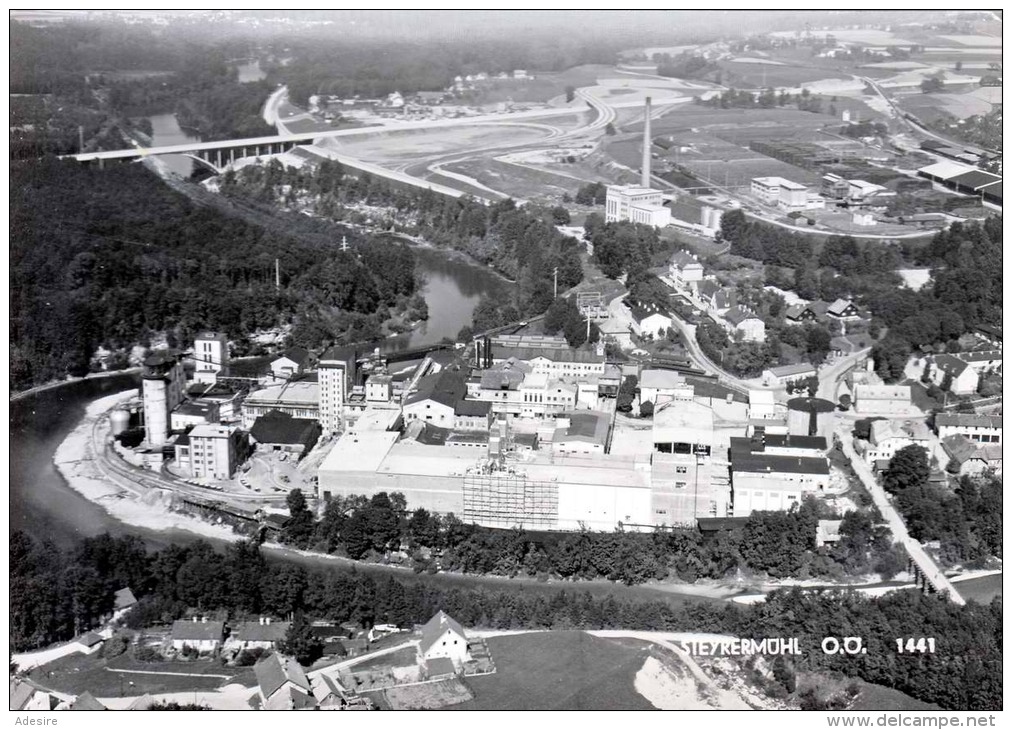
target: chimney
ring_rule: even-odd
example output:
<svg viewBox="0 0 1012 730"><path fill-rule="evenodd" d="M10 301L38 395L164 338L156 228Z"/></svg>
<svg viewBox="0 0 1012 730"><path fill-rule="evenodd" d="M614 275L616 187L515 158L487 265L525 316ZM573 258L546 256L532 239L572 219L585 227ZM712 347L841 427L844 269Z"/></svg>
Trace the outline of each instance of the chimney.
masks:
<svg viewBox="0 0 1012 730"><path fill-rule="evenodd" d="M198 618L196 616L192 617L192 623L196 623L198 622Z"/></svg>
<svg viewBox="0 0 1012 730"><path fill-rule="evenodd" d="M642 172L642 177L641 182L642 186L647 188L651 187L651 177L650 170L652 141L651 140L651 98L646 96L645 111L643 149Z"/></svg>
<svg viewBox="0 0 1012 730"><path fill-rule="evenodd" d="M265 625L268 625L268 627L271 623L271 619L272 618L269 617L265 618Z"/></svg>
<svg viewBox="0 0 1012 730"><path fill-rule="evenodd" d="M202 616L201 619L201 623L207 624L207 618L206 616Z"/></svg>
<svg viewBox="0 0 1012 730"><path fill-rule="evenodd" d="M259 619L259 623L260 625L264 625L265 620L264 617L260 617Z"/></svg>

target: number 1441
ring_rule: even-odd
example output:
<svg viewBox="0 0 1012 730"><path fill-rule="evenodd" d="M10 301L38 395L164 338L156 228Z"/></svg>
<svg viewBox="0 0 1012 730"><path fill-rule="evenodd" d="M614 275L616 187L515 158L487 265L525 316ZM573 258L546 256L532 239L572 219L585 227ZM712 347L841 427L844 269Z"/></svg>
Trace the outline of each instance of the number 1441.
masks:
<svg viewBox="0 0 1012 730"><path fill-rule="evenodd" d="M919 638L896 638L896 644L898 653L935 653L936 646L934 637L925 638L924 636Z"/></svg>

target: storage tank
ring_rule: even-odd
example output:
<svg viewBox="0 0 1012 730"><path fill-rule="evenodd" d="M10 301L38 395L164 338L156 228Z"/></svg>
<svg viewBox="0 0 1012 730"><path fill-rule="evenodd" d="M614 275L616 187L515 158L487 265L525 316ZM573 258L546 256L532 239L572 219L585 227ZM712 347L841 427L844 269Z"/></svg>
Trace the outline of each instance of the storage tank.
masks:
<svg viewBox="0 0 1012 730"><path fill-rule="evenodd" d="M799 436L821 436L827 439L828 444L832 439L834 421L835 404L825 399L808 397L800 397L788 400L788 434Z"/></svg>
<svg viewBox="0 0 1012 730"><path fill-rule="evenodd" d="M129 427L130 415L126 410L118 409L113 411L110 416L111 432L114 437L124 432Z"/></svg>
<svg viewBox="0 0 1012 730"><path fill-rule="evenodd" d="M705 228L711 228L711 215L713 209L709 206L703 206L701 210L701 225Z"/></svg>
<svg viewBox="0 0 1012 730"><path fill-rule="evenodd" d="M723 211L719 209L713 208L710 214L710 223L708 227L712 229L716 230L720 229L722 219Z"/></svg>

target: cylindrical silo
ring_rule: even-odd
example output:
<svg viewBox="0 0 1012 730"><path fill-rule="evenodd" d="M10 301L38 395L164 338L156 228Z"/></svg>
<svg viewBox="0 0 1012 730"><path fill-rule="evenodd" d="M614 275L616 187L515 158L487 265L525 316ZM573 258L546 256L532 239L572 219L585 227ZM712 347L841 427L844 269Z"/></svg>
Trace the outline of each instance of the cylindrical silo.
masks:
<svg viewBox="0 0 1012 730"><path fill-rule="evenodd" d="M723 211L719 209L713 208L710 214L710 224L708 227L716 230L720 228L722 219Z"/></svg>
<svg viewBox="0 0 1012 730"><path fill-rule="evenodd" d="M710 219L712 208L709 206L703 206L701 210L701 225L705 228L711 228Z"/></svg>
<svg viewBox="0 0 1012 730"><path fill-rule="evenodd" d="M827 443L832 439L835 405L830 401L821 398L801 397L788 400L788 431L790 435L805 436L821 436L827 439Z"/></svg>
<svg viewBox="0 0 1012 730"><path fill-rule="evenodd" d="M126 410L118 409L112 412L110 416L111 432L113 436L116 436L128 429L130 418L130 414Z"/></svg>

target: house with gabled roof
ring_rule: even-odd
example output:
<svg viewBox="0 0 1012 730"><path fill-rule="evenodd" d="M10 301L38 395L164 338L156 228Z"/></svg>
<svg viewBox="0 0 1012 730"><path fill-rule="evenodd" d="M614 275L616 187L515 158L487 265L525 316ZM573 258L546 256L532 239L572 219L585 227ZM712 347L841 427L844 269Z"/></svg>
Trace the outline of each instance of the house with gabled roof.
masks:
<svg viewBox="0 0 1012 730"><path fill-rule="evenodd" d="M785 323L790 324L800 324L817 321L827 312L827 305L823 302L812 302L804 304L795 304L788 307L785 311Z"/></svg>
<svg viewBox="0 0 1012 730"><path fill-rule="evenodd" d="M929 372L929 376L934 383L940 387L946 380L948 375L951 379L951 383L948 390L955 395L966 395L976 392L979 382L979 373L965 361L956 355L944 354L935 355L932 359L932 367Z"/></svg>
<svg viewBox="0 0 1012 730"><path fill-rule="evenodd" d="M734 306L724 314L723 319L730 331L741 333L742 340L753 342L765 342L765 323L752 311L740 306Z"/></svg>
<svg viewBox="0 0 1012 730"><path fill-rule="evenodd" d="M669 263L669 274L677 287L682 289L694 286L703 279L704 267L696 256L683 250L680 250L674 253Z"/></svg>
<svg viewBox="0 0 1012 730"><path fill-rule="evenodd" d="M98 651L105 641L104 637L94 632L89 631L79 637L75 641L79 652L83 654L92 654Z"/></svg>
<svg viewBox="0 0 1012 730"><path fill-rule="evenodd" d="M256 621L247 621L236 624L232 629L228 642L228 646L235 646L239 649L274 649L279 642L283 641L292 623L283 621L274 621L269 617L261 617Z"/></svg>
<svg viewBox="0 0 1012 730"><path fill-rule="evenodd" d="M277 654L273 654L258 661L254 666L254 671L258 685L259 708L266 710L306 710L315 709L317 703L309 680L303 669L294 658Z"/></svg>
<svg viewBox="0 0 1012 730"><path fill-rule="evenodd" d="M70 704L69 709L73 711L103 711L108 709L101 703L89 692L86 691L80 695Z"/></svg>
<svg viewBox="0 0 1012 730"><path fill-rule="evenodd" d="M841 320L860 319L860 314L858 307L851 299L839 298L828 306L826 312L830 316Z"/></svg>
<svg viewBox="0 0 1012 730"><path fill-rule="evenodd" d="M420 639L417 650L418 661L423 664L437 658L445 658L451 660L457 668L469 659L466 633L461 625L441 609L422 627Z"/></svg>
<svg viewBox="0 0 1012 730"><path fill-rule="evenodd" d="M655 305L645 306L634 304L628 307L632 320L632 327L635 334L640 337L648 336L656 339L664 336L667 330L671 328L673 323L669 314Z"/></svg>
<svg viewBox="0 0 1012 730"><path fill-rule="evenodd" d="M275 378L287 380L302 374L309 368L312 362L312 353L302 347L291 347L270 361L271 371Z"/></svg>
<svg viewBox="0 0 1012 730"><path fill-rule="evenodd" d="M202 652L207 651L213 651L221 646L224 636L224 621L193 617L189 620L181 619L174 622L171 632L171 639L173 648L179 650L190 647Z"/></svg>
<svg viewBox="0 0 1012 730"><path fill-rule="evenodd" d="M959 434L942 438L942 446L950 460L946 470L961 476L978 474L988 469L993 469L997 474L1001 474L1002 464L1002 452L1001 447L995 444L980 445Z"/></svg>

